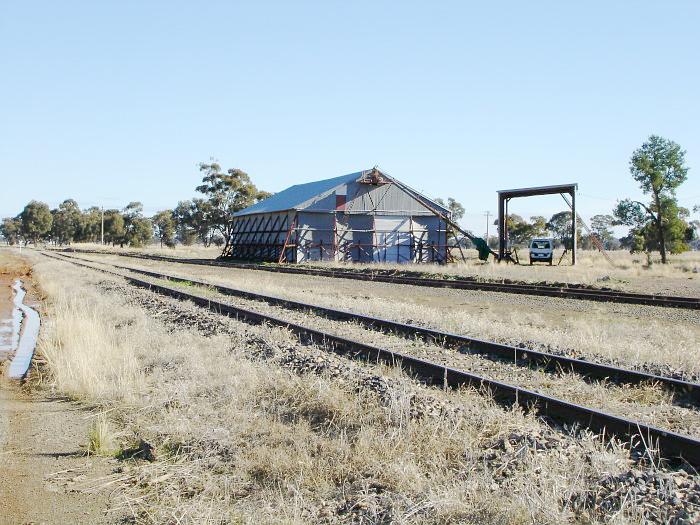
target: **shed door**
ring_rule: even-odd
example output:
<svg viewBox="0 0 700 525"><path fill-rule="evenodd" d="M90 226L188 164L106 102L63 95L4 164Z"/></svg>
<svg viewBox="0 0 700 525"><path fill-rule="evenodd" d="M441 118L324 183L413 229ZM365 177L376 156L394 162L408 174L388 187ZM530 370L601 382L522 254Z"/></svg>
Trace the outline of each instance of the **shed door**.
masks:
<svg viewBox="0 0 700 525"><path fill-rule="evenodd" d="M376 245L374 251L374 262L404 263L411 262L412 257L411 250L412 242L410 228L410 218L402 216L375 216Z"/></svg>

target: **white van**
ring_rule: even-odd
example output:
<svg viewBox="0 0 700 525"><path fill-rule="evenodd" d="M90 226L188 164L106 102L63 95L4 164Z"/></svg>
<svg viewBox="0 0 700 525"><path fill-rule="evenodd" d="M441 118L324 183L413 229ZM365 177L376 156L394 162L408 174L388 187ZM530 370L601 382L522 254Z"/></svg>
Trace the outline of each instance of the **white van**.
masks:
<svg viewBox="0 0 700 525"><path fill-rule="evenodd" d="M536 238L531 240L529 250L530 266L535 262L547 262L552 266L554 243L554 239L550 238Z"/></svg>

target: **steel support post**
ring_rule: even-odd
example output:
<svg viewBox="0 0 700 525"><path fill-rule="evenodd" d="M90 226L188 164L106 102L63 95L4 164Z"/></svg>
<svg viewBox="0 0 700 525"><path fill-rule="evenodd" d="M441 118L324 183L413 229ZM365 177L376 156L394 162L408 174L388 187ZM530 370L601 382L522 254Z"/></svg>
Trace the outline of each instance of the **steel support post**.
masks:
<svg viewBox="0 0 700 525"><path fill-rule="evenodd" d="M572 265L576 265L577 245L577 223L576 200L576 191L571 191L572 201L572 257Z"/></svg>
<svg viewBox="0 0 700 525"><path fill-rule="evenodd" d="M498 212L498 224L499 246L499 261L504 259L505 253L504 230L504 198L499 193Z"/></svg>

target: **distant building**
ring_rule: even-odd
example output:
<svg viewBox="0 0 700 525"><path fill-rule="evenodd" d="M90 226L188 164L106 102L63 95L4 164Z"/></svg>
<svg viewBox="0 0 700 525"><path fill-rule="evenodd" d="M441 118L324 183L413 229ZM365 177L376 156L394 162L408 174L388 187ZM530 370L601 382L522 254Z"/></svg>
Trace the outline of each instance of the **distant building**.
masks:
<svg viewBox="0 0 700 525"><path fill-rule="evenodd" d="M292 186L235 214L234 231L227 257L261 261L305 262L326 260L364 262L446 262L448 250L446 221L451 215L449 210L374 167L368 170L319 181Z"/></svg>

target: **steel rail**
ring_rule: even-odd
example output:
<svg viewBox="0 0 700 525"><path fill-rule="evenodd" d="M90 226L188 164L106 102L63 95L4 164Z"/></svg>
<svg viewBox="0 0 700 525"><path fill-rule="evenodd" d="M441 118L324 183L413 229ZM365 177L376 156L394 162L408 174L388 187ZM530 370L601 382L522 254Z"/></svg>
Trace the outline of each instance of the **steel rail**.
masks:
<svg viewBox="0 0 700 525"><path fill-rule="evenodd" d="M219 261L206 259L188 259L146 254L138 254L107 252L92 250L71 250L77 253L89 253L156 260L174 263L224 267L282 273L299 274L366 281L371 281L427 287L485 291L516 294L554 297L602 302L608 302L691 309L700 309L700 298L633 293L616 290L601 290L590 288L575 288L552 285L485 282L461 278L457 279L442 279L399 276L376 273L353 272L341 270L328 270L317 268L268 265Z"/></svg>
<svg viewBox="0 0 700 525"><path fill-rule="evenodd" d="M211 287L221 294L240 297L286 308L312 312L330 319L355 322L372 329L404 335L448 348L456 348L460 351L491 355L522 366L536 365L548 371L571 371L584 376L599 379L610 379L618 382L636 384L644 382L656 383L687 398L695 403L700 403L700 384L669 377L578 359L536 350L508 345L424 327L331 308L238 289L209 282L104 262L79 259L84 262L104 265L160 279L179 281L186 281L195 285ZM71 259L76 258L62 254L62 256Z"/></svg>
<svg viewBox="0 0 700 525"><path fill-rule="evenodd" d="M700 441L694 438L580 405L505 383L485 378L468 372L393 351L358 342L301 325L273 316L238 307L104 269L42 252L48 257L122 278L128 283L173 298L190 301L196 305L226 316L253 324L270 324L288 329L304 342L311 342L340 354L399 367L406 372L414 374L427 383L456 389L467 386L482 390L488 389L496 401L508 405L516 404L525 408L535 410L539 415L566 424L585 427L605 437L615 437L629 441L632 448L646 454L650 450L657 450L661 457L672 460L682 460L700 468Z"/></svg>

